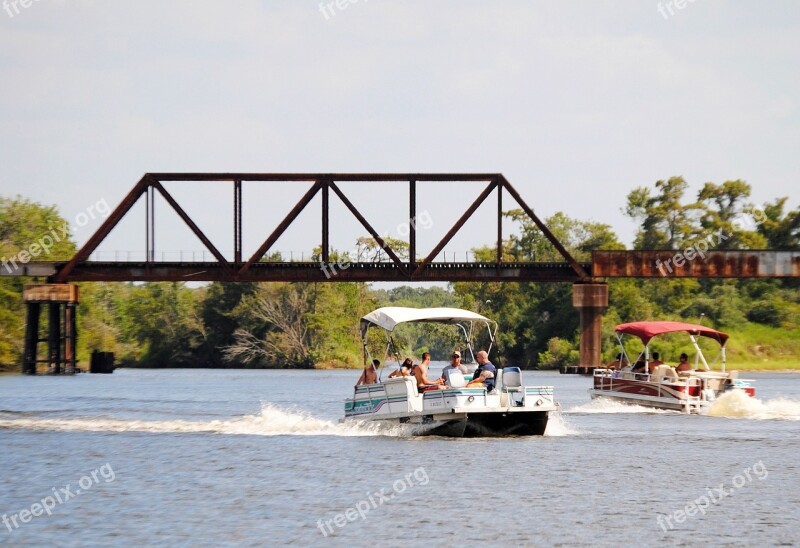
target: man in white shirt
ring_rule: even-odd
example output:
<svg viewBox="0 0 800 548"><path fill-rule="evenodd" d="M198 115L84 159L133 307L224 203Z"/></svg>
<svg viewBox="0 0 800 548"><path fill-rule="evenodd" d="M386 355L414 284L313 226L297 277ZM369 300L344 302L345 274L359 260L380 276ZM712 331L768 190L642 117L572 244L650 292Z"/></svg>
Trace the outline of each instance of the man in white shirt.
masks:
<svg viewBox="0 0 800 548"><path fill-rule="evenodd" d="M443 370L441 378L446 381L447 379L447 372L453 369L457 369L463 374L467 374L468 370L466 366L461 364L461 355L459 351L455 351L452 355L450 365L446 366Z"/></svg>

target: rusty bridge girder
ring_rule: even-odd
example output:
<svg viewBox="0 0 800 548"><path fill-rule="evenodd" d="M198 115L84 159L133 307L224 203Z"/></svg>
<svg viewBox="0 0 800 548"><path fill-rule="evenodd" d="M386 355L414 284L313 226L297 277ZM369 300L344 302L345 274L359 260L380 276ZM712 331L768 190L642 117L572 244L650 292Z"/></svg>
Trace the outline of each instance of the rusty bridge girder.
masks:
<svg viewBox="0 0 800 548"><path fill-rule="evenodd" d="M702 251L694 248L687 250L596 251L592 253L591 273L593 277L614 278L774 278L800 278L800 251L792 250L722 250Z"/></svg>
<svg viewBox="0 0 800 548"><path fill-rule="evenodd" d="M383 281L401 282L422 281L466 281L470 280L568 282L590 279L589 264L577 262L537 216L502 174L352 173L147 173L140 180L79 251L68 262L55 264L53 273L48 275L49 280L58 283L77 281ZM338 183L355 182L394 182L409 185L409 259L405 261L387 243L351 201ZM164 187L163 182L216 182L231 184L234 192L234 255L232 261L226 258ZM452 182L483 182L487 185L429 253L418 261L416 254L416 185L421 182L429 183ZM282 183L311 184L307 191L249 258L242 256L242 223L243 183ZM503 260L502 241L503 193L509 194L564 259L559 263L510 263ZM496 193L496 257L492 263L447 263L434 260L457 233L492 193ZM331 192L338 198L387 255L391 263L353 262L345 265L331 261L329 241L329 213ZM215 262L168 263L155 260L155 226L153 208L156 193L161 195L216 260ZM286 263L263 260L270 249L318 193L322 198L321 257L318 263ZM147 210L145 226L146 260L142 263L121 262L107 263L89 261L90 256L143 195ZM336 275L329 274L335 268Z"/></svg>
<svg viewBox="0 0 800 548"><path fill-rule="evenodd" d="M77 264L65 280L70 282L113 281L224 281L251 282L266 281L311 282L373 282L377 281L406 282L506 281L555 282L576 282L580 279L567 263L503 263L499 266L494 263L431 263L418 275L411 277L411 263L404 263L405 269L400 269L393 263L385 262L373 263L265 262L257 263L233 280L230 271L223 268L217 263L137 262L89 262ZM30 263L23 271L32 275L53 277L65 263ZM578 263L587 270L592 266L588 263Z"/></svg>

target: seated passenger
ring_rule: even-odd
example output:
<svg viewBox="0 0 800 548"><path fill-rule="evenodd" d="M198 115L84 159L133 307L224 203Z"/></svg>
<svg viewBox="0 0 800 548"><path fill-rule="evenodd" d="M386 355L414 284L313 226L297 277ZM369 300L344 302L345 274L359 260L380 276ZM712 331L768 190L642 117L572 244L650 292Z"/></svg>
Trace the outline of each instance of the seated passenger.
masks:
<svg viewBox="0 0 800 548"><path fill-rule="evenodd" d="M466 385L467 388L474 387L486 387L489 392L494 386L494 373L487 370L483 370L476 379L475 378ZM490 381L492 388L489 387Z"/></svg>
<svg viewBox="0 0 800 548"><path fill-rule="evenodd" d="M356 384L356 386L362 385L375 384L378 382L377 377L377 369L380 365L380 361L376 359L373 359L372 363L364 368L364 369Z"/></svg>
<svg viewBox="0 0 800 548"><path fill-rule="evenodd" d="M685 352L679 355L680 362L676 368L676 370L679 374L682 373L688 374L692 370L692 366L688 361L688 356Z"/></svg>
<svg viewBox="0 0 800 548"><path fill-rule="evenodd" d="M392 372L389 376L389 378L398 377L406 377L411 375L412 360L410 358L406 358L402 364L401 364L400 368Z"/></svg>
<svg viewBox="0 0 800 548"><path fill-rule="evenodd" d="M489 392L494 389L495 385L496 367L488 360L488 352L481 350L476 354L476 360L479 365L474 373L472 382L467 385L469 386L476 381L483 384ZM485 371L492 375L484 375Z"/></svg>
<svg viewBox="0 0 800 548"><path fill-rule="evenodd" d="M469 373L467 367L461 364L461 355L459 351L454 351L451 358L451 363L443 369L441 378L446 381L447 377L447 371L457 369L463 374Z"/></svg>
<svg viewBox="0 0 800 548"><path fill-rule="evenodd" d="M631 370L631 372L636 373L645 373L645 363L642 359L642 361L637 361L634 365Z"/></svg>
<svg viewBox="0 0 800 548"><path fill-rule="evenodd" d="M605 365L605 368L614 370L615 369L621 369L628 365L627 360L623 360L623 356L622 353L618 353L614 360Z"/></svg>
<svg viewBox="0 0 800 548"><path fill-rule="evenodd" d="M444 382L440 377L432 381L427 377L430 360L430 353L426 352L422 354L422 362L414 367L414 375L417 381L418 388L421 392L426 388L432 387L441 388Z"/></svg>
<svg viewBox="0 0 800 548"><path fill-rule="evenodd" d="M652 355L653 356L653 360L649 362L649 373L653 373L656 367L665 363L661 361L659 352L653 352Z"/></svg>

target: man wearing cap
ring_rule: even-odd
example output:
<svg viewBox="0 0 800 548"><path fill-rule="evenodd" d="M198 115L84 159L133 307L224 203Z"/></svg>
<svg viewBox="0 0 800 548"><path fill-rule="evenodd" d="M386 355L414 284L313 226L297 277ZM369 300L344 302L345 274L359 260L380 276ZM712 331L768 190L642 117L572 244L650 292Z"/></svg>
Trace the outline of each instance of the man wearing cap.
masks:
<svg viewBox="0 0 800 548"><path fill-rule="evenodd" d="M463 375L468 373L467 367L461 364L461 355L459 351L454 351L451 357L451 364L444 367L441 378L446 381L447 379L447 373L449 370L458 369Z"/></svg>

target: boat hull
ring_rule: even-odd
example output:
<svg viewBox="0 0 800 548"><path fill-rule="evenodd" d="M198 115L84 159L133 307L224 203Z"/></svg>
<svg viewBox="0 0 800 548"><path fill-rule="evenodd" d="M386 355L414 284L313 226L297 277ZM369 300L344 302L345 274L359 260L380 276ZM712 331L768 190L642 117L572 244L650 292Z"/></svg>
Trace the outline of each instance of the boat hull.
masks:
<svg viewBox="0 0 800 548"><path fill-rule="evenodd" d="M435 435L453 437L487 437L544 435L550 411L559 409L553 400L553 388L549 386L521 386L512 391L487 392L483 387L447 388L419 393L413 379L406 377L389 379L382 383L356 387L353 398L345 400L345 420L376 422L384 424L408 425L412 435Z"/></svg>
<svg viewBox="0 0 800 548"><path fill-rule="evenodd" d="M416 417L394 419L374 418L370 420L388 424L406 424L410 426L412 435L474 438L481 437L532 436L541 436L545 433L549 417L549 412L544 410L538 411L499 411L469 413L457 418L449 419L427 415Z"/></svg>
<svg viewBox="0 0 800 548"><path fill-rule="evenodd" d="M472 414L467 418L465 431L463 437L523 436L539 436L544 435L547 425L549 415L547 411L523 411L521 412Z"/></svg>
<svg viewBox="0 0 800 548"><path fill-rule="evenodd" d="M681 411L692 413L699 413L710 404L704 401L693 401L688 403L684 400L654 396L650 396L639 394L608 390L600 390L590 389L589 392L592 399L600 398L604 398L628 404L633 404L660 409Z"/></svg>
<svg viewBox="0 0 800 548"><path fill-rule="evenodd" d="M619 377L616 372L605 369L596 369L594 373L594 387L588 391L592 398L605 398L626 403L668 410L674 410L692 414L704 414L724 391L735 389L741 389L752 398L755 394L755 389L745 382L735 378L731 378L724 372L693 373L688 376L669 379L655 375L623 373L624 377Z"/></svg>

